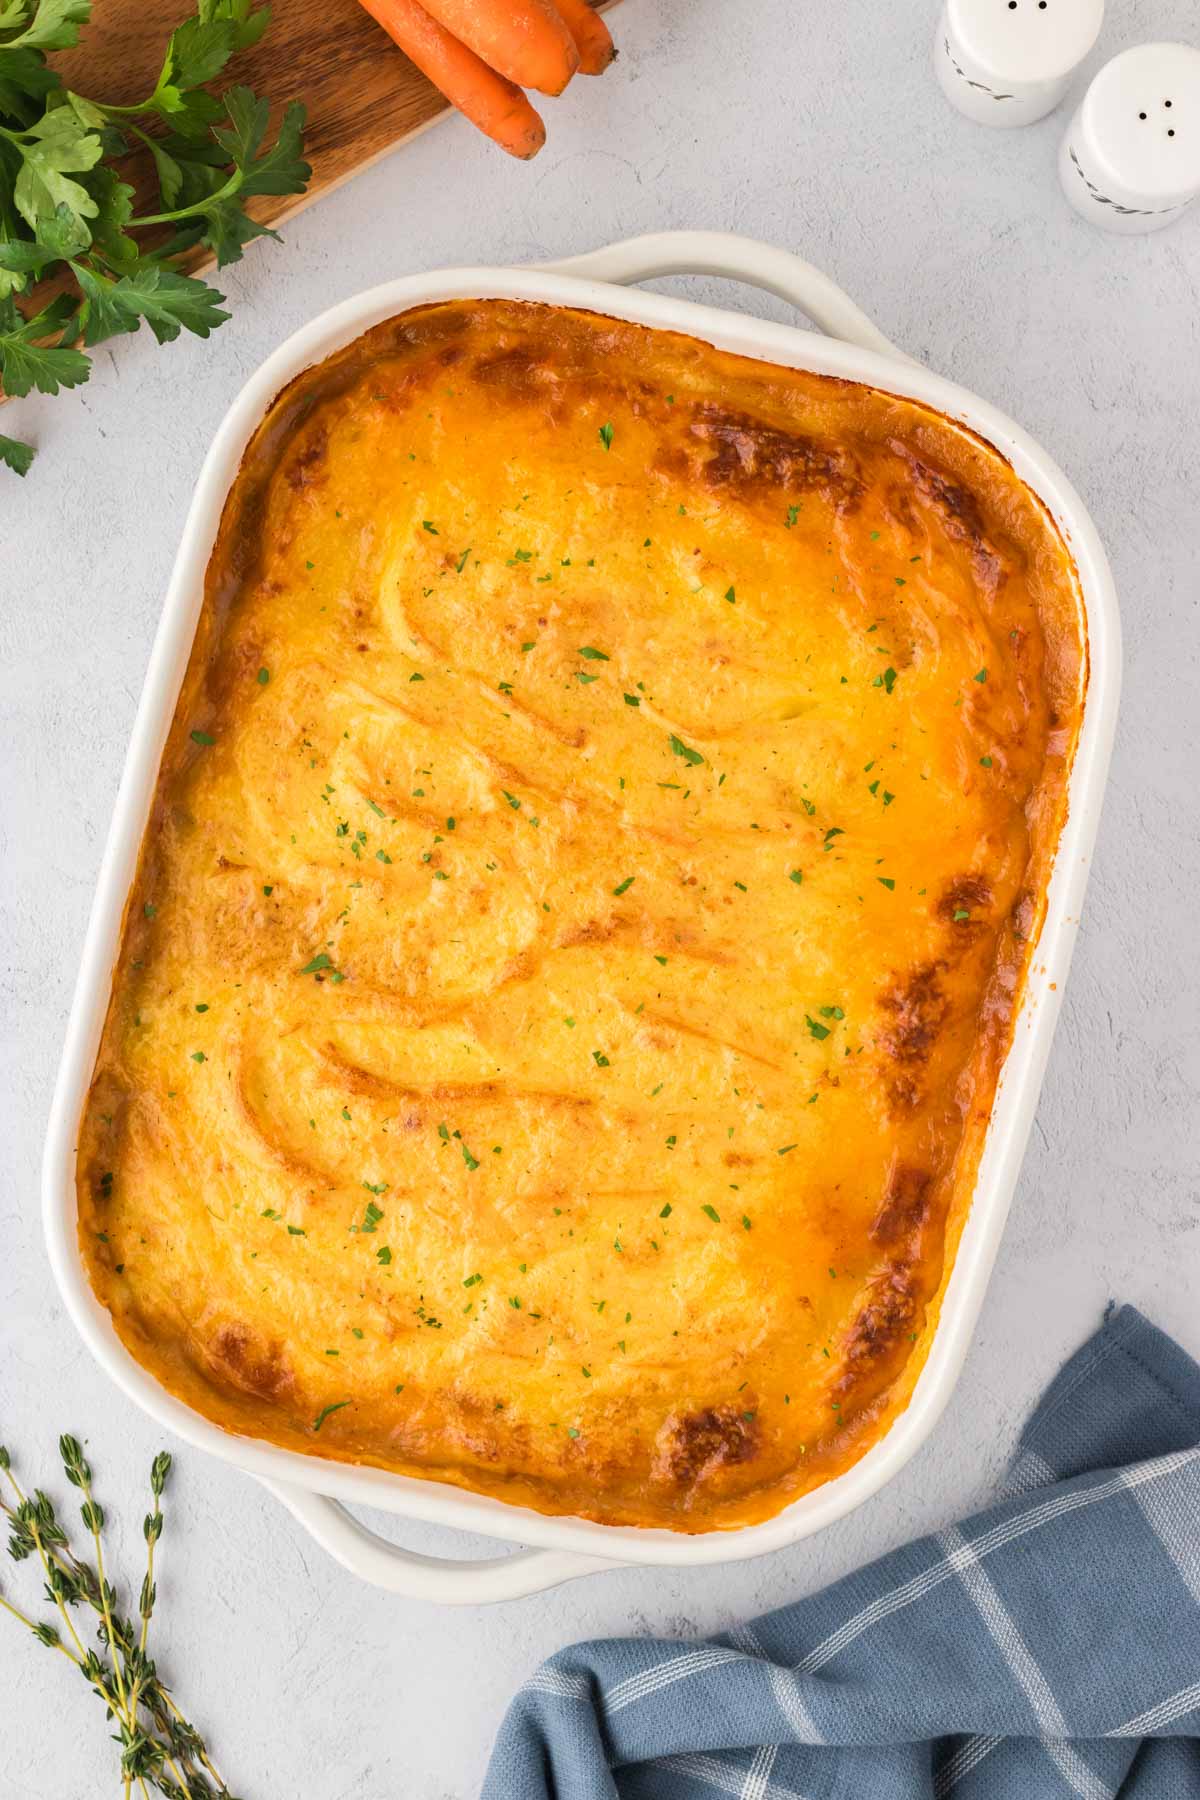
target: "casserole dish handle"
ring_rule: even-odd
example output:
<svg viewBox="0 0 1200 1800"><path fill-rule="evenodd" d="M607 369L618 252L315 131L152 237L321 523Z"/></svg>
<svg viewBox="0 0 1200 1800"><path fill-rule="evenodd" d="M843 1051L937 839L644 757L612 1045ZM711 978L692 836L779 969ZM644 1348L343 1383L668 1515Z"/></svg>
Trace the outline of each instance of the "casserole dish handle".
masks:
<svg viewBox="0 0 1200 1800"><path fill-rule="evenodd" d="M735 233L695 230L645 234L569 258L536 266L549 273L563 273L607 283L626 285L667 275L696 274L724 277L761 289L797 307L827 335L907 364L914 361L891 343L849 296L814 265L791 253Z"/></svg>
<svg viewBox="0 0 1200 1800"><path fill-rule="evenodd" d="M259 1477L263 1484L335 1561L365 1581L407 1598L446 1604L475 1605L516 1599L553 1588L568 1580L614 1566L605 1560L557 1550L532 1550L484 1560L443 1559L410 1551L374 1533L334 1500L297 1486Z"/></svg>

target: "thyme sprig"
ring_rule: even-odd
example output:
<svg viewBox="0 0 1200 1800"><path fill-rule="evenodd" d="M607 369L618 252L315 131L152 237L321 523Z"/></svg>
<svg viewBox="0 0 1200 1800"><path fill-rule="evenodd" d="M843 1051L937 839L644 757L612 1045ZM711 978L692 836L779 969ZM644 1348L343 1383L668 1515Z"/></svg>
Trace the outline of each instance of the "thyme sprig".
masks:
<svg viewBox="0 0 1200 1800"><path fill-rule="evenodd" d="M161 1502L173 1462L168 1452L157 1454L149 1472L153 1509L145 1516L146 1568L138 1600L138 1624L131 1619L106 1571L102 1537L106 1514L93 1493L91 1468L76 1437L65 1435L58 1442L66 1478L81 1494L80 1516L92 1540L93 1561L76 1553L51 1499L40 1487L27 1494L16 1479L8 1450L0 1444L0 1507L9 1528L8 1554L17 1563L37 1557L44 1579L44 1598L58 1620L33 1617L0 1591L0 1606L45 1646L70 1661L104 1704L116 1727L123 1800L148 1800L151 1788L170 1800L235 1800L210 1758L202 1736L181 1711L148 1654L149 1629L156 1599L155 1550L165 1525ZM101 1649L87 1645L88 1625L72 1616L81 1607L95 1615L94 1636Z"/></svg>

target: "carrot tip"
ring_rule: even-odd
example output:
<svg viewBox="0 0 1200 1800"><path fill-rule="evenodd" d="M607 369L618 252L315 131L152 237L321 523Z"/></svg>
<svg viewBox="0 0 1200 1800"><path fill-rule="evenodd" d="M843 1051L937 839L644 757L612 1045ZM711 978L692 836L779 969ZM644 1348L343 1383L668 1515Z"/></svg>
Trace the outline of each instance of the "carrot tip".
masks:
<svg viewBox="0 0 1200 1800"><path fill-rule="evenodd" d="M617 60L619 53L615 45L608 47L589 64L581 64L581 72L591 76L600 76Z"/></svg>

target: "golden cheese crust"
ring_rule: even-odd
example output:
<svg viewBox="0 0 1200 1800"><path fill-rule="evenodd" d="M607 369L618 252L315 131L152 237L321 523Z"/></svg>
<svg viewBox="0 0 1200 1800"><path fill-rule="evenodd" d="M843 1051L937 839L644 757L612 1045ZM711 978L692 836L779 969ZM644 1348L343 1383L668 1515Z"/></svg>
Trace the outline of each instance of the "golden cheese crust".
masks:
<svg viewBox="0 0 1200 1800"><path fill-rule="evenodd" d="M729 356L695 340L578 312L497 300L423 306L383 324L284 390L253 440L226 506L197 636L164 757L79 1143L79 1238L93 1285L129 1349L167 1388L224 1428L322 1456L437 1479L551 1512L694 1532L758 1522L861 1457L906 1403L937 1319L1044 902L1086 687L1087 643L1073 563L1050 518L993 448L925 407L864 386Z"/></svg>

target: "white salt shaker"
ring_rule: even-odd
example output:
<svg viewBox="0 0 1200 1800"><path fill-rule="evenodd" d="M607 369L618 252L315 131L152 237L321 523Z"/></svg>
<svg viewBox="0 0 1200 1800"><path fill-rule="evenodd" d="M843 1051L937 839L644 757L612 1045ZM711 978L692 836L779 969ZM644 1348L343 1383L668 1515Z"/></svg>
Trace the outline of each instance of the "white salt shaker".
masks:
<svg viewBox="0 0 1200 1800"><path fill-rule="evenodd" d="M1132 234L1157 230L1177 219L1200 192L1200 49L1182 43L1160 42L1137 46L1115 56L1094 78L1065 135L1059 158L1060 177L1068 199L1081 215L1113 231Z"/></svg>
<svg viewBox="0 0 1200 1800"><path fill-rule="evenodd" d="M935 68L942 89L955 108L977 123L1009 128L1032 123L1053 109L1063 97L1073 71L1094 46L1102 22L1105 0L946 0L934 47Z"/></svg>

